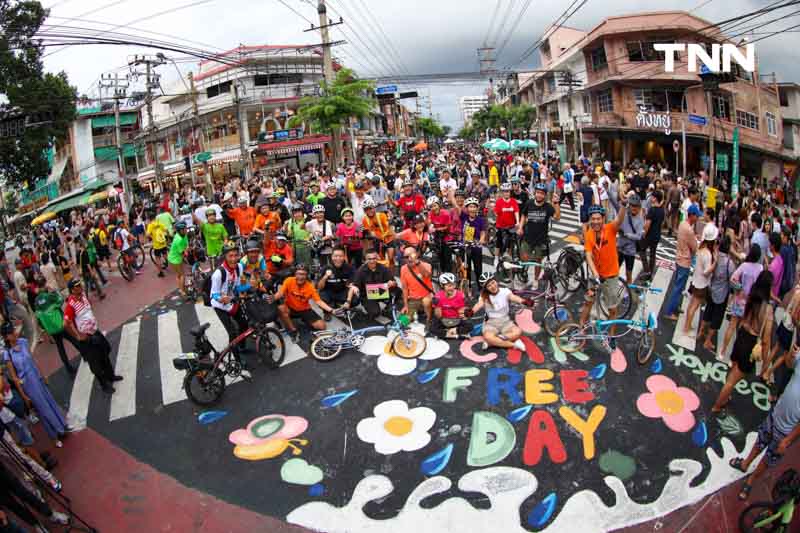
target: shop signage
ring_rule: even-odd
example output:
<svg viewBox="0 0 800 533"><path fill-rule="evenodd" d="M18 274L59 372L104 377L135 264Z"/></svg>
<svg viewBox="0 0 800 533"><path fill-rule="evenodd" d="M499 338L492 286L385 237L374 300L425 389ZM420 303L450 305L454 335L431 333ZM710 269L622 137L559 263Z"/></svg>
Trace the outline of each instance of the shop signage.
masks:
<svg viewBox="0 0 800 533"><path fill-rule="evenodd" d="M739 188L739 128L738 126L734 128L732 145L733 143L732 168L732 184L731 191L734 197L738 194Z"/></svg>
<svg viewBox="0 0 800 533"><path fill-rule="evenodd" d="M708 123L706 117L693 114L689 114L688 116L689 122L700 126L704 126Z"/></svg>
<svg viewBox="0 0 800 533"><path fill-rule="evenodd" d="M721 153L716 155L716 167L718 171L729 171L729 165L728 167L729 159L728 154Z"/></svg>
<svg viewBox="0 0 800 533"><path fill-rule="evenodd" d="M206 162L210 160L211 160L212 156L211 152L200 152L200 153L194 155L194 161L200 163Z"/></svg>
<svg viewBox="0 0 800 533"><path fill-rule="evenodd" d="M303 138L303 130L300 128L291 128L293 129L277 130L270 132L260 132L258 136L258 140L260 143L277 142L288 140L301 139Z"/></svg>
<svg viewBox="0 0 800 533"><path fill-rule="evenodd" d="M639 112L636 117L636 126L640 128L660 129L663 128L666 135L671 135L671 115L668 113L651 113L646 106L639 106Z"/></svg>
<svg viewBox="0 0 800 533"><path fill-rule="evenodd" d="M376 88L375 93L375 94L380 95L389 94L393 94L398 92L398 88L397 85L386 85L388 86L383 86Z"/></svg>

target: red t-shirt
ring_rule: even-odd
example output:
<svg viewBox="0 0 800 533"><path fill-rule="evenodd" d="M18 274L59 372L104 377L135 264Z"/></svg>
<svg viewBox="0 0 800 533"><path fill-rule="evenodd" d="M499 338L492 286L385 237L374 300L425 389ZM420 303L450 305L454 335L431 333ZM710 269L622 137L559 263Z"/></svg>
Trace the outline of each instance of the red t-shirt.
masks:
<svg viewBox="0 0 800 533"><path fill-rule="evenodd" d="M398 206L400 210L407 212L419 213L423 210L425 201L422 195L418 193L410 196L402 195L398 201Z"/></svg>
<svg viewBox="0 0 800 533"><path fill-rule="evenodd" d="M442 209L441 208L438 214L429 213L429 217L430 223L434 225L434 227L440 227L445 226L445 230L442 230L445 236L445 241L450 239L449 231L451 224L451 220L450 213Z"/></svg>
<svg viewBox="0 0 800 533"><path fill-rule="evenodd" d="M496 227L499 229L512 228L516 223L515 213L519 213L519 205L515 198L511 198L507 200L503 198L498 198L495 204L494 211L496 215Z"/></svg>

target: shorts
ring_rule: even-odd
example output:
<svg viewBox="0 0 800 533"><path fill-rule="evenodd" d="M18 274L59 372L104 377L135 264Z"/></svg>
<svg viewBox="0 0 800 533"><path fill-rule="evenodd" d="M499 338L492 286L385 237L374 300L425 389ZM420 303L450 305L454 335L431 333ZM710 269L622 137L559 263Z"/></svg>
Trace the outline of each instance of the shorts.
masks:
<svg viewBox="0 0 800 533"><path fill-rule="evenodd" d="M167 247L166 247L158 249L154 248L152 249L155 257L162 257L167 254Z"/></svg>
<svg viewBox="0 0 800 533"><path fill-rule="evenodd" d="M786 436L775 428L774 423L773 412L771 409L765 420L758 426L758 434L757 445L760 449L765 450L765 456L768 466L772 467L776 465L780 462L782 455L776 452L781 442Z"/></svg>
<svg viewBox="0 0 800 533"><path fill-rule="evenodd" d="M496 335L509 335L516 326L514 322L508 318L492 318L484 322L482 332Z"/></svg>
<svg viewBox="0 0 800 533"><path fill-rule="evenodd" d="M758 337L743 328L739 328L736 337L731 354L731 361L736 362L740 370L745 374L752 374L755 370L755 362L751 359L751 355L756 345L760 341Z"/></svg>
<svg viewBox="0 0 800 533"><path fill-rule="evenodd" d="M547 249L548 247L546 243L531 245L526 241L522 241L521 246L521 252L523 256L527 256L531 261L540 262L547 256Z"/></svg>
<svg viewBox="0 0 800 533"><path fill-rule="evenodd" d="M302 320L307 326L312 327L312 324L322 319L314 310L309 308L309 309L297 311L295 310L289 309L289 315L292 320L298 318Z"/></svg>
<svg viewBox="0 0 800 533"><path fill-rule="evenodd" d="M702 314L702 321L708 323L710 328L715 331L719 330L723 322L727 305L727 297L722 303L718 304L714 303L710 298Z"/></svg>
<svg viewBox="0 0 800 533"><path fill-rule="evenodd" d="M742 318L744 315L745 306L735 301L731 305L731 315L738 318Z"/></svg>
<svg viewBox="0 0 800 533"><path fill-rule="evenodd" d="M21 447L29 447L34 445L34 441L26 422L18 417L15 417L12 421L6 423L6 427L11 431L15 439Z"/></svg>
<svg viewBox="0 0 800 533"><path fill-rule="evenodd" d="M776 335L778 342L780 346L783 350L788 351L791 349L792 342L794 335L794 331L791 331L785 328L783 324L779 324L776 329Z"/></svg>
<svg viewBox="0 0 800 533"><path fill-rule="evenodd" d="M633 271L636 258L634 255L626 255L618 251L618 261L621 266L624 261L627 273L632 273Z"/></svg>
<svg viewBox="0 0 800 533"><path fill-rule="evenodd" d="M708 299L708 287L698 288L691 285L689 291L690 294L704 302Z"/></svg>
<svg viewBox="0 0 800 533"><path fill-rule="evenodd" d="M105 260L110 259L111 255L109 246L107 245L102 245L97 248L97 252L98 260Z"/></svg>
<svg viewBox="0 0 800 533"><path fill-rule="evenodd" d="M145 231L145 228L143 224L138 224L133 226L132 231L133 235L136 236L143 235Z"/></svg>
<svg viewBox="0 0 800 533"><path fill-rule="evenodd" d="M412 315L421 311L424 311L423 300L425 299L416 299L408 298L408 314Z"/></svg>
<svg viewBox="0 0 800 533"><path fill-rule="evenodd" d="M610 277L601 281L599 289L601 298L602 298L604 307L609 310L612 309L616 309L620 303L620 288L621 280L617 277ZM591 301L594 299L587 294L586 300Z"/></svg>

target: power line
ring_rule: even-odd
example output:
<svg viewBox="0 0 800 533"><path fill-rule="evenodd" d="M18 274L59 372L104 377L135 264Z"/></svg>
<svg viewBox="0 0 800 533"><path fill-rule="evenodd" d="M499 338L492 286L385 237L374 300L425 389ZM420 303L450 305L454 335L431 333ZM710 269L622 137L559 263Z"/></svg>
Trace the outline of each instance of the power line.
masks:
<svg viewBox="0 0 800 533"><path fill-rule="evenodd" d="M495 43L502 37L504 28L506 27L515 3L515 0L510 0L507 6L503 16L499 20L499 24L494 37L490 42ZM499 55L499 53L495 55L496 59Z"/></svg>
<svg viewBox="0 0 800 533"><path fill-rule="evenodd" d="M314 23L308 18L294 8L284 0L277 0L288 9L298 16L304 19L308 23L313 25Z"/></svg>
<svg viewBox="0 0 800 533"><path fill-rule="evenodd" d="M384 30L378 19L374 16L372 12L369 8L365 0L359 0L367 15L373 22L379 31L390 51L390 52L394 57L402 68L403 72L410 74L409 70L395 47L393 43Z"/></svg>
<svg viewBox="0 0 800 533"><path fill-rule="evenodd" d="M349 10L345 5L344 1L340 0L340 4L338 10L333 6L331 0L327 0L332 11L340 16L344 15L344 22L347 27L351 29L359 40L364 46L366 50L371 50L376 58L386 69L387 73L397 72L401 70L391 59L387 60L384 53L380 49L372 40L370 33L365 30L358 31L360 28L353 27L347 19L357 20L353 17ZM360 38L362 33L369 43L367 44Z"/></svg>
<svg viewBox="0 0 800 533"><path fill-rule="evenodd" d="M511 29L507 34L506 38L498 49L495 57L499 58L501 53L502 53L521 22L524 16L532 2L532 0L526 0L525 4L523 5L519 14L516 19L514 24Z"/></svg>
<svg viewBox="0 0 800 533"><path fill-rule="evenodd" d="M495 22L503 0L497 0L495 8L492 15L486 35L483 41L483 46L488 48L489 44L489 36L491 35L493 27Z"/></svg>

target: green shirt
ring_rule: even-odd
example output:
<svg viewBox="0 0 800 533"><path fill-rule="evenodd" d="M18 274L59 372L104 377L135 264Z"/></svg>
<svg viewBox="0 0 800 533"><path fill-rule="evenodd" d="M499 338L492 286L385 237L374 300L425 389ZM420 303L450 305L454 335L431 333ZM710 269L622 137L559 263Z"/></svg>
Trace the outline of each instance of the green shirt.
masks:
<svg viewBox="0 0 800 533"><path fill-rule="evenodd" d="M296 222L293 220L288 222L288 237L292 242L301 241L308 241L310 233L304 229L305 222Z"/></svg>
<svg viewBox="0 0 800 533"><path fill-rule="evenodd" d="M221 255L223 244L228 237L228 233L223 224L219 223L206 223L202 225L201 230L206 243L207 253L210 257L217 257Z"/></svg>
<svg viewBox="0 0 800 533"><path fill-rule="evenodd" d="M89 257L89 261L90 265L96 264L97 257L95 244L91 238L87 240L86 249Z"/></svg>
<svg viewBox="0 0 800 533"><path fill-rule="evenodd" d="M163 225L166 229L168 234L173 234L173 224L175 220L169 212L165 211L156 216L155 219Z"/></svg>
<svg viewBox="0 0 800 533"><path fill-rule="evenodd" d="M311 194L307 195L306 200L309 204L313 206L318 204L319 201L325 197L325 194L320 191L316 194Z"/></svg>
<svg viewBox="0 0 800 533"><path fill-rule="evenodd" d="M173 239L168 255L168 262L171 264L181 264L183 261L183 254L188 246L188 235L180 235L180 233L176 233Z"/></svg>

